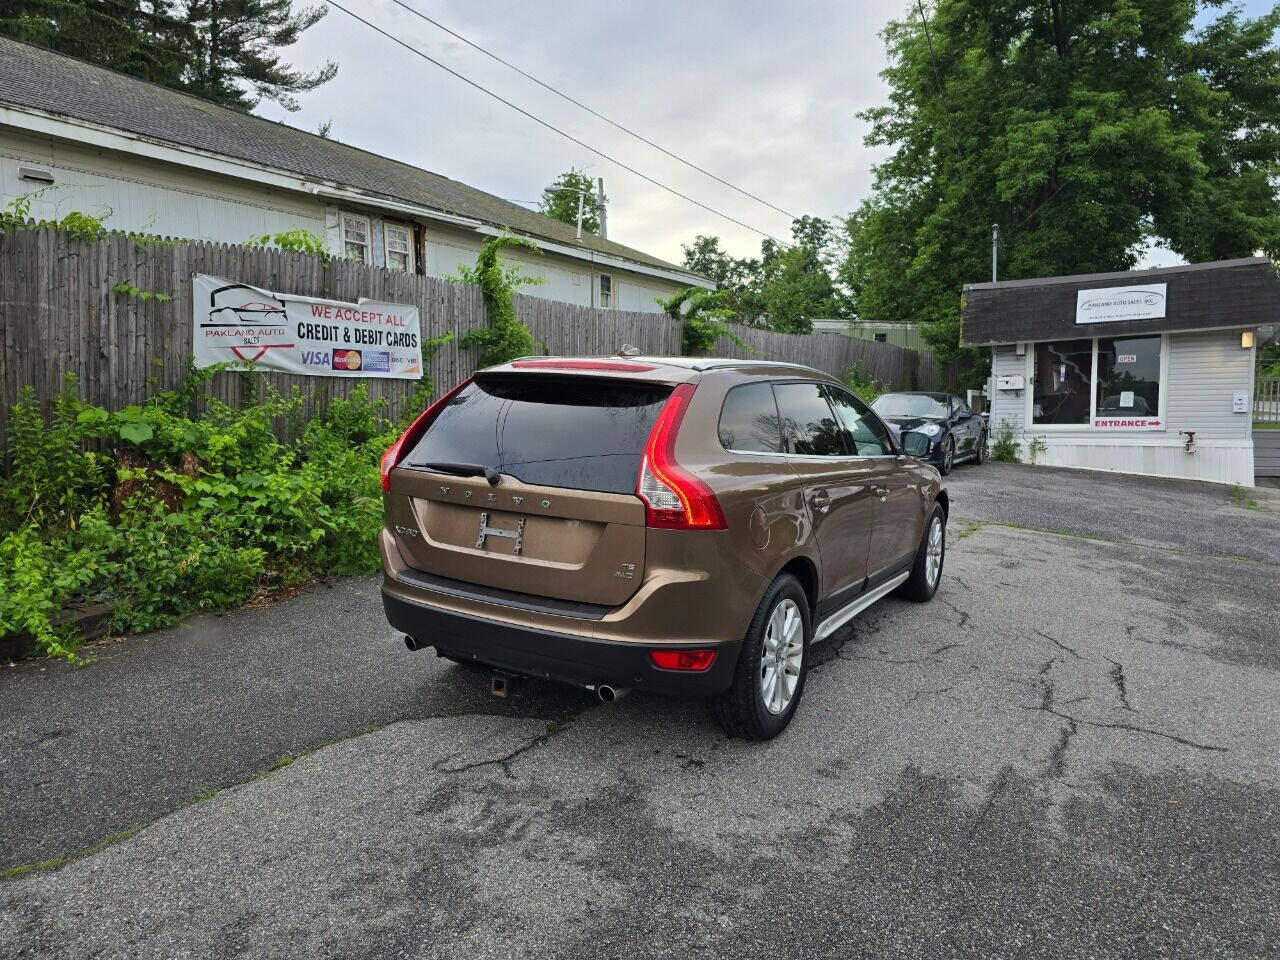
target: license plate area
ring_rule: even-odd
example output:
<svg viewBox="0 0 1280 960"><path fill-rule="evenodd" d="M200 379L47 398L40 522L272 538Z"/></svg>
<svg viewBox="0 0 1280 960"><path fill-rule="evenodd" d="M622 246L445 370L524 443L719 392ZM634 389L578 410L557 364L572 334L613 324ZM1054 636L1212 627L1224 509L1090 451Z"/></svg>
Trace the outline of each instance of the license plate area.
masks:
<svg viewBox="0 0 1280 960"><path fill-rule="evenodd" d="M526 519L522 517L517 519L515 528L509 528L489 525L490 513L481 511L479 522L479 533L475 545L477 549L484 549L488 538L493 537L514 540L511 550L512 556L520 556L522 549Z"/></svg>

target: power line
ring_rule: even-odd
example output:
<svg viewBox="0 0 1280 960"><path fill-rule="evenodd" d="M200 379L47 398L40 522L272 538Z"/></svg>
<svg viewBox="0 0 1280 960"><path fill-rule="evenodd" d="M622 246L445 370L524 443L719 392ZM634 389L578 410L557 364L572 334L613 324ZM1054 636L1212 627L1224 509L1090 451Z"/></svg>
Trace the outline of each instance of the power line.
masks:
<svg viewBox="0 0 1280 960"><path fill-rule="evenodd" d="M651 184L716 216L786 247L790 244L699 201L665 184L583 141L519 106L448 66L348 9L334 0L325 0L329 4L352 18L472 87L584 149Z"/></svg>
<svg viewBox="0 0 1280 960"><path fill-rule="evenodd" d="M631 136L668 157L753 200L793 220L798 219L795 215L760 197L730 182L665 148L633 130L613 120L571 96L545 82L411 6L403 0L391 0L395 4L523 77L617 129Z"/></svg>

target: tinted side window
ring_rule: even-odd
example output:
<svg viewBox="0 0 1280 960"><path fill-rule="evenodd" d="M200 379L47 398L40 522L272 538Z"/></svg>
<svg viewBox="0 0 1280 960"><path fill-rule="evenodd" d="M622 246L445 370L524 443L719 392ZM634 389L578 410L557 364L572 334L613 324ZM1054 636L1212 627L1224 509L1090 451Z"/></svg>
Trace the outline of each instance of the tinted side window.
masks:
<svg viewBox="0 0 1280 960"><path fill-rule="evenodd" d="M960 417L967 417L973 414L965 402L956 397L952 397L953 416Z"/></svg>
<svg viewBox="0 0 1280 960"><path fill-rule="evenodd" d="M849 456L845 446L845 432L839 424L820 384L814 383L784 383L774 385L777 401L789 452L809 456Z"/></svg>
<svg viewBox="0 0 1280 960"><path fill-rule="evenodd" d="M857 456L877 456L894 454L894 449L884 426L862 401L845 391L835 388L829 388L833 405L855 451Z"/></svg>
<svg viewBox="0 0 1280 960"><path fill-rule="evenodd" d="M719 438L726 450L749 452L783 452L780 420L772 386L768 383L755 383L732 388L726 395L719 422Z"/></svg>
<svg viewBox="0 0 1280 960"><path fill-rule="evenodd" d="M422 466L434 462L459 462L493 466L529 484L628 494L635 489L644 443L670 392L670 387L617 381L518 375L478 377L448 404L405 460L408 466Z"/></svg>

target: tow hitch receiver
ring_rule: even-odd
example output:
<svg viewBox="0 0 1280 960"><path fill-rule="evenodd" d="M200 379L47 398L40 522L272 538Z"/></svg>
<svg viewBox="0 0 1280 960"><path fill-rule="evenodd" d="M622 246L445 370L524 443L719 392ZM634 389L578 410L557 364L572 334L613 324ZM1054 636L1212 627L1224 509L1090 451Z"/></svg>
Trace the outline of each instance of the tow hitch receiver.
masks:
<svg viewBox="0 0 1280 960"><path fill-rule="evenodd" d="M516 686L517 678L511 675L496 673L491 677L491 692L493 696L501 698L507 698L514 695Z"/></svg>

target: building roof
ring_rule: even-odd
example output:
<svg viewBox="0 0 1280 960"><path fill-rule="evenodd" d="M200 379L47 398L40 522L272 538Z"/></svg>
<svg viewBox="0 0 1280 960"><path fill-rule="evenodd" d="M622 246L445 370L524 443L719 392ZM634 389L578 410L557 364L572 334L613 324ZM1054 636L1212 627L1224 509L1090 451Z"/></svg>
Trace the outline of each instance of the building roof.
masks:
<svg viewBox="0 0 1280 960"><path fill-rule="evenodd" d="M270 120L235 110L171 89L0 36L0 104L57 115L126 132L158 142L217 155L334 184L369 195L371 207L381 198L420 206L553 242L628 260L642 265L696 277L687 269L584 231L581 242L576 239L576 228L441 175Z"/></svg>
<svg viewBox="0 0 1280 960"><path fill-rule="evenodd" d="M1135 271L1066 276L964 285L961 343L967 346L986 346L1026 341L1130 335L1223 328L1247 328L1280 321L1280 274L1267 258L1245 258ZM1164 317L1082 324L1076 322L1078 292L1119 287L1147 287L1153 284L1164 284Z"/></svg>

